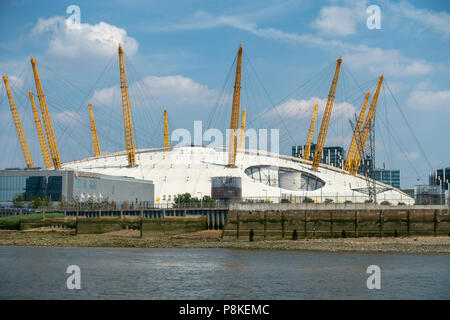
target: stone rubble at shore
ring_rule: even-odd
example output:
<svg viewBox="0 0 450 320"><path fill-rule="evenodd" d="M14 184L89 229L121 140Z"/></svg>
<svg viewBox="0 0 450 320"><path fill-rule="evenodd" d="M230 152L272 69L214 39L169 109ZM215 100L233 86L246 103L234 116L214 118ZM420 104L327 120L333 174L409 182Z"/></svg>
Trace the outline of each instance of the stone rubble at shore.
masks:
<svg viewBox="0 0 450 320"><path fill-rule="evenodd" d="M0 231L0 245L35 246L97 247L118 247L141 248L214 248L278 250L293 250L339 252L388 252L411 253L450 253L450 237L425 237L393 238L357 238L335 239L302 239L294 241L290 240L264 241L224 241L220 239L220 231L212 231L207 234L187 235L161 239L139 238L139 231L125 235L109 234L97 234L75 235L72 231L58 231L37 232L5 231Z"/></svg>

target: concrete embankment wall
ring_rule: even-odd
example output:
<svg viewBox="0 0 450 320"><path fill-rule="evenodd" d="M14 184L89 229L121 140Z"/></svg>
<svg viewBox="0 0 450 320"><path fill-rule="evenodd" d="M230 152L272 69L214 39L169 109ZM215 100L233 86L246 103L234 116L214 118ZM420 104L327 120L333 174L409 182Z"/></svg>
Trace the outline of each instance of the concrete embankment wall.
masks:
<svg viewBox="0 0 450 320"><path fill-rule="evenodd" d="M126 229L132 229L141 230L141 236L148 238L160 238L169 237L178 234L193 232L207 229L206 228L206 217L172 217L153 219L149 219L137 217L124 219L116 218L90 218L86 219L78 218L76 223L77 227L77 234L97 234L104 233Z"/></svg>
<svg viewBox="0 0 450 320"><path fill-rule="evenodd" d="M253 230L253 240L271 240L292 239L295 233L298 239L303 238L360 237L379 237L432 235L430 236L446 235L450 234L450 206L403 206L355 205L350 206L340 205L320 205L314 204L310 205L304 204L300 205L286 204L233 204L230 209L223 234L223 240L249 240L251 230Z"/></svg>
<svg viewBox="0 0 450 320"><path fill-rule="evenodd" d="M142 237L151 238L163 238L168 237L179 234L194 232L203 230L207 229L207 224L206 217L188 217L190 218L182 217L171 217L173 218L155 219L144 219L142 222Z"/></svg>
<svg viewBox="0 0 450 320"><path fill-rule="evenodd" d="M70 229L72 229L76 228L76 224L75 219L71 218L47 218L43 219L21 219L19 222L20 230L27 230L36 228L47 227L72 228Z"/></svg>
<svg viewBox="0 0 450 320"><path fill-rule="evenodd" d="M141 222L141 218L130 218L126 219L114 218L82 218L78 217L76 220L76 226L77 234L98 234L121 230L124 229L140 229Z"/></svg>

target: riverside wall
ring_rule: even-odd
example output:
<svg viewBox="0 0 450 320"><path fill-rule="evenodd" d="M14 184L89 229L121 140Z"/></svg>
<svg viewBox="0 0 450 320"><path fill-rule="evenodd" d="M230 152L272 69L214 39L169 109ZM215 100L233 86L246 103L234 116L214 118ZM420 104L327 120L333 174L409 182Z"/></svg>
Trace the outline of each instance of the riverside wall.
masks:
<svg viewBox="0 0 450 320"><path fill-rule="evenodd" d="M350 205L338 204L282 204L259 203L255 204L231 204L223 234L223 240L238 240L249 241L251 237L255 240L280 240L284 239L358 237L426 236L450 235L450 206L384 206L368 204L354 204Z"/></svg>

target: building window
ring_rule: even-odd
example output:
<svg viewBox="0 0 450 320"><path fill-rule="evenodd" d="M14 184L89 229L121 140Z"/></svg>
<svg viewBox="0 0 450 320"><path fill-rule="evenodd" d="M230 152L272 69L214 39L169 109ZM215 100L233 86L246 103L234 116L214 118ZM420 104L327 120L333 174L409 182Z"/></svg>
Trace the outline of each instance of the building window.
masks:
<svg viewBox="0 0 450 320"><path fill-rule="evenodd" d="M17 197L21 198L25 201L31 201L34 197L38 197L42 199L49 197L53 201L60 201L62 193L62 176L10 176L6 177L0 177L0 201L11 202Z"/></svg>

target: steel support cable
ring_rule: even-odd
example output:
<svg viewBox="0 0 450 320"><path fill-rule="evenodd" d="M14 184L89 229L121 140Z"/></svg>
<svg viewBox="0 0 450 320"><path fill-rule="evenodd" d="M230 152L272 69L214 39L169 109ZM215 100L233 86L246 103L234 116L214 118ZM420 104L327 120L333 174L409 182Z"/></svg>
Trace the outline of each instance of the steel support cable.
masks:
<svg viewBox="0 0 450 320"><path fill-rule="evenodd" d="M322 71L329 69L331 65L328 66L323 68L311 78L309 78L302 83L295 89L278 101L276 105L278 106L280 105L293 95L294 93L298 93L301 89L305 89L314 86L315 89L318 85L322 85L322 81L312 81L315 80L320 76L324 78L325 78L324 74L326 73ZM268 106L264 111L257 115L257 117L260 117L266 113L271 111L274 107ZM254 120L248 124L251 124L255 119ZM278 121L277 125L280 123Z"/></svg>
<svg viewBox="0 0 450 320"><path fill-rule="evenodd" d="M318 91L322 91L323 85L325 81L325 79L328 79L328 75L324 74L322 74L322 78L318 79L319 81L309 83L308 86L305 86L304 89L309 89L307 90L311 93L309 95L320 97L322 94ZM287 121L289 123L288 126L294 126L299 129L300 125L300 124L304 124L305 128L307 127L311 120L309 116L305 116L305 117L301 119L293 117L289 122L289 118ZM282 123L279 121L273 124L276 126L278 126ZM323 112L322 112L317 115L318 117L323 116ZM286 140L290 137L285 136L283 141L288 141ZM314 104L310 107L314 108ZM316 126L315 130L315 132L317 128Z"/></svg>
<svg viewBox="0 0 450 320"><path fill-rule="evenodd" d="M430 169L430 171L433 171L433 167L427 156L427 154L425 153L423 148L414 132L411 127L405 115L401 109L399 104L396 99L389 86L387 82L386 84L386 88L387 87L395 103L395 104L400 112L401 115L407 125L409 130L410 130L411 134L419 147Z"/></svg>
<svg viewBox="0 0 450 320"><path fill-rule="evenodd" d="M208 130L211 126L211 123L217 110L219 106L219 102L222 98L225 92L225 89L230 78L233 70L234 65L236 64L237 58L237 52L234 56L234 58L233 62L231 65L227 74L221 90L219 94L213 109L210 113L208 117L207 124L207 126Z"/></svg>
<svg viewBox="0 0 450 320"><path fill-rule="evenodd" d="M275 110L283 125L292 142L295 143L295 141L292 136L290 132L287 128L281 116L276 109L274 104L267 90L263 84L257 73L250 59L247 60L249 60L249 64L252 68L254 71L257 78L269 100L272 105L275 109Z"/></svg>
<svg viewBox="0 0 450 320"><path fill-rule="evenodd" d="M102 71L87 94L86 93L85 91L73 84L58 73L52 70L52 69L41 62L39 62L39 64L56 75L58 76L70 86L77 90L84 95L85 95L85 97L82 101L79 106L75 111L75 113L79 114L81 109L85 107L86 103L86 102L91 95L97 84L100 80L107 70L113 59L115 55L112 55L105 67L104 67ZM64 137L69 128L65 128L62 134L61 138L65 138ZM68 135L72 134L69 129Z"/></svg>
<svg viewBox="0 0 450 320"><path fill-rule="evenodd" d="M406 150L405 148L402 144L400 139L394 135L392 135L392 137L394 141L397 145L403 154L406 154ZM416 173L420 180L422 180L421 176L416 166L414 166L410 159L406 156L405 157L405 158L411 167ZM385 127L387 127L387 126L382 119L381 122Z"/></svg>
<svg viewBox="0 0 450 320"><path fill-rule="evenodd" d="M146 103L149 94L151 99L157 107L159 107L161 115L163 112L163 106L155 96L153 96L150 90L145 90L144 87L145 84L143 79L126 55L127 70L128 70L127 74L132 84L129 88L134 90L129 90L130 97L133 101L133 107L132 114L136 115L142 113L143 115L142 119L150 120L151 126L155 127L157 124L154 119L151 112L147 112ZM137 130L138 121L133 121L134 130ZM143 136L145 137L147 131L143 131ZM151 104L149 104L149 109L151 108ZM134 120L136 120L141 117L139 117Z"/></svg>

